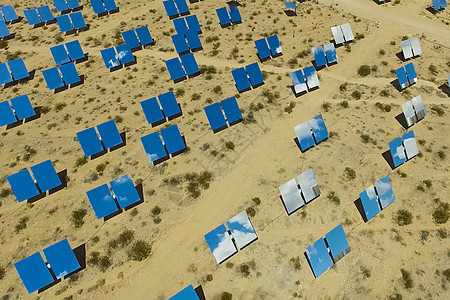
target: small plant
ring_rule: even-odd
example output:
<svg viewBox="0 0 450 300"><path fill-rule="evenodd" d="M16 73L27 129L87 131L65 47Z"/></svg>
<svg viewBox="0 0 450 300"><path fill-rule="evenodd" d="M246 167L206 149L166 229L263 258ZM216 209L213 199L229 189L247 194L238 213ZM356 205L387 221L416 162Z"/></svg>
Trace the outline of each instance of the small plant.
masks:
<svg viewBox="0 0 450 300"><path fill-rule="evenodd" d="M408 271L404 269L401 269L402 276L402 280L404 285L406 289L411 289L414 285L413 281L411 277L411 273Z"/></svg>
<svg viewBox="0 0 450 300"><path fill-rule="evenodd" d="M441 150L437 152L438 156L441 160L445 160L446 156L445 152Z"/></svg>
<svg viewBox="0 0 450 300"><path fill-rule="evenodd" d="M0 280L4 278L6 272L4 268L2 267L0 267Z"/></svg>
<svg viewBox="0 0 450 300"><path fill-rule="evenodd" d="M112 119L117 123L122 123L123 122L123 118L121 116L117 115Z"/></svg>
<svg viewBox="0 0 450 300"><path fill-rule="evenodd" d="M348 108L349 106L349 102L347 100L343 100L345 101L340 102L340 106L344 108Z"/></svg>
<svg viewBox="0 0 450 300"><path fill-rule="evenodd" d="M247 215L251 217L254 217L256 214L256 209L253 207L248 207L246 210Z"/></svg>
<svg viewBox="0 0 450 300"><path fill-rule="evenodd" d="M346 177L348 180L352 180L356 178L356 172L352 169L348 167L346 167L344 171L344 173Z"/></svg>
<svg viewBox="0 0 450 300"><path fill-rule="evenodd" d="M106 168L107 163L100 163L102 164L98 164L96 167L96 171L101 175L102 175Z"/></svg>
<svg viewBox="0 0 450 300"><path fill-rule="evenodd" d="M155 206L151 211L152 215L154 216L158 216L161 212L161 208L159 206Z"/></svg>
<svg viewBox="0 0 450 300"><path fill-rule="evenodd" d="M261 201L259 197L256 197L252 198L253 203L256 205L260 205L261 203Z"/></svg>
<svg viewBox="0 0 450 300"><path fill-rule="evenodd" d="M235 148L235 146L233 142L229 141L228 141L226 142L225 143L225 148L228 150L233 151Z"/></svg>
<svg viewBox="0 0 450 300"><path fill-rule="evenodd" d="M216 86L213 88L213 92L217 94L223 93L222 92L222 87L219 85L220 86Z"/></svg>
<svg viewBox="0 0 450 300"><path fill-rule="evenodd" d="M185 95L185 90L182 88L177 88L175 92L175 96L177 97L181 97Z"/></svg>
<svg viewBox="0 0 450 300"><path fill-rule="evenodd" d="M141 261L145 259L150 255L152 247L149 243L143 240L139 240L134 243L130 249L127 254L129 259L137 261Z"/></svg>
<svg viewBox="0 0 450 300"><path fill-rule="evenodd" d="M340 205L340 199L336 194L334 191L330 191L327 196L327 198L333 202L334 204L339 205Z"/></svg>
<svg viewBox="0 0 450 300"><path fill-rule="evenodd" d="M358 68L358 74L363 77L368 76L371 72L371 67L368 65L363 65Z"/></svg>
<svg viewBox="0 0 450 300"><path fill-rule="evenodd" d="M83 208L80 208L80 209L72 211L71 218L71 220L75 228L80 228L84 223L84 218L87 213L87 210Z"/></svg>
<svg viewBox="0 0 450 300"><path fill-rule="evenodd" d="M29 221L29 217L25 216L26 217L22 217L19 222L15 227L15 232L17 233L26 228L27 226L27 222Z"/></svg>
<svg viewBox="0 0 450 300"><path fill-rule="evenodd" d="M76 163L75 161L75 166L78 167L83 165L87 163L88 162L88 158L84 156L82 157L77 158Z"/></svg>
<svg viewBox="0 0 450 300"><path fill-rule="evenodd" d="M432 112L437 114L439 116L443 116L445 113L443 109L439 106L437 105L433 105L431 108Z"/></svg>
<svg viewBox="0 0 450 300"><path fill-rule="evenodd" d="M396 215L394 218L397 224L397 225L402 226L408 225L412 223L413 217L412 213L407 210L403 209L399 210L398 210Z"/></svg>
<svg viewBox="0 0 450 300"><path fill-rule="evenodd" d="M322 108L326 111L324 112L328 112L331 107L331 104L328 102L323 102L322 104Z"/></svg>
<svg viewBox="0 0 450 300"><path fill-rule="evenodd" d="M294 269L298 270L302 270L301 269L300 257L298 256L296 257L292 257L290 260L290 262L294 268Z"/></svg>
<svg viewBox="0 0 450 300"><path fill-rule="evenodd" d="M450 268L447 269L442 272L442 274L446 277L444 278L448 281L450 281ZM0 280L1 278L1 273L0 275Z"/></svg>
<svg viewBox="0 0 450 300"><path fill-rule="evenodd" d="M353 91L351 95L355 100L359 100L360 99L362 94L361 93L360 91L356 90L354 91Z"/></svg>
<svg viewBox="0 0 450 300"><path fill-rule="evenodd" d="M243 276L246 277L248 277L250 274L250 266L247 264L244 263L240 265L239 266L237 269L238 273Z"/></svg>
<svg viewBox="0 0 450 300"><path fill-rule="evenodd" d="M8 197L11 193L12 192L10 188L2 188L0 192L0 198L4 198Z"/></svg>
<svg viewBox="0 0 450 300"><path fill-rule="evenodd" d="M232 294L227 292L223 292L220 299L223 300L232 300Z"/></svg>
<svg viewBox="0 0 450 300"><path fill-rule="evenodd" d="M363 275L364 278L369 278L371 277L371 273L370 269L367 268L363 266L361 266L361 271Z"/></svg>
<svg viewBox="0 0 450 300"><path fill-rule="evenodd" d="M65 108L67 105L67 104L63 102L59 102L57 103L56 103L54 107L56 112L58 112Z"/></svg>
<svg viewBox="0 0 450 300"><path fill-rule="evenodd" d="M197 93L195 93L191 95L191 99L194 101L199 100L201 99L201 95Z"/></svg>
<svg viewBox="0 0 450 300"><path fill-rule="evenodd" d="M440 224L446 224L450 217L450 206L448 203L444 203L440 201L439 200L438 205L432 215L435 222L435 223Z"/></svg>

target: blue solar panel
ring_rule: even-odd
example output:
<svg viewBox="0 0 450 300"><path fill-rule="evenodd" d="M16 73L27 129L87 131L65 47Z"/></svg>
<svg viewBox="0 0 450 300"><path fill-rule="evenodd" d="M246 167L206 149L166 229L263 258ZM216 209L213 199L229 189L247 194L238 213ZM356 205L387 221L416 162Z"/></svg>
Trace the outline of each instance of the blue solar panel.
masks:
<svg viewBox="0 0 450 300"><path fill-rule="evenodd" d="M295 127L294 130L296 134L302 151L305 151L315 145L315 142L310 130L310 128L308 122L303 122Z"/></svg>
<svg viewBox="0 0 450 300"><path fill-rule="evenodd" d="M105 64L108 69L119 66L121 64L117 58L116 55L114 48L108 48L100 51Z"/></svg>
<svg viewBox="0 0 450 300"><path fill-rule="evenodd" d="M211 128L214 131L220 128L228 126L227 125L227 124L220 105L219 103L214 103L203 108L205 112Z"/></svg>
<svg viewBox="0 0 450 300"><path fill-rule="evenodd" d="M173 125L171 126L161 130L161 135L163 139L164 143L169 154L173 154L182 150L186 148L186 146L179 130L177 125Z"/></svg>
<svg viewBox="0 0 450 300"><path fill-rule="evenodd" d="M37 10L40 17L43 22L48 22L54 20L54 18L50 10L49 6L41 6L43 7L38 7Z"/></svg>
<svg viewBox="0 0 450 300"><path fill-rule="evenodd" d="M189 285L178 293L170 298L168 299L171 300L199 300L199 298L196 293L192 285Z"/></svg>
<svg viewBox="0 0 450 300"><path fill-rule="evenodd" d="M77 137L79 142L86 157L88 157L103 151L104 149L101 143L95 130L95 128L89 128L87 129L77 133Z"/></svg>
<svg viewBox="0 0 450 300"><path fill-rule="evenodd" d="M18 202L23 202L21 201L27 200L39 194L39 192L28 170L25 169L15 174L8 176L7 179L16 198L17 198Z"/></svg>
<svg viewBox="0 0 450 300"><path fill-rule="evenodd" d="M402 67L398 69L397 68L396 73L400 86L402 89L406 87L408 83L408 78L407 80L406 72L404 67Z"/></svg>
<svg viewBox="0 0 450 300"><path fill-rule="evenodd" d="M440 5L441 9L447 7L447 3L446 0L440 0Z"/></svg>
<svg viewBox="0 0 450 300"><path fill-rule="evenodd" d="M6 22L5 24L4 20L0 20L0 38L2 38L10 35L9 29L7 27Z"/></svg>
<svg viewBox="0 0 450 300"><path fill-rule="evenodd" d="M33 108L28 96L29 95L24 95L11 99L11 104L19 120L25 119L36 115L36 113Z"/></svg>
<svg viewBox="0 0 450 300"><path fill-rule="evenodd" d="M336 50L334 44L331 43L331 44L324 45L324 49L326 54L326 56L328 63L334 63L338 61Z"/></svg>
<svg viewBox="0 0 450 300"><path fill-rule="evenodd" d="M406 160L408 160L419 154L419 152L413 131L409 131L402 136L402 143L404 147L406 156Z"/></svg>
<svg viewBox="0 0 450 300"><path fill-rule="evenodd" d="M417 77L413 63L412 62L405 65L405 67L406 73L410 84L411 84L416 81Z"/></svg>
<svg viewBox="0 0 450 300"><path fill-rule="evenodd" d="M329 137L328 136L328 132L323 119L322 115L318 115L309 121L316 143L317 144L324 140Z"/></svg>
<svg viewBox="0 0 450 300"><path fill-rule="evenodd" d="M103 0L104 5L107 11L112 11L117 10L117 5L116 5L114 0Z"/></svg>
<svg viewBox="0 0 450 300"><path fill-rule="evenodd" d="M188 76L194 75L200 72L198 65L193 54L191 53L188 54L180 56L181 62L185 71Z"/></svg>
<svg viewBox="0 0 450 300"><path fill-rule="evenodd" d="M74 12L69 15L74 28L77 29L81 29L87 27L87 26L85 22L81 12Z"/></svg>
<svg viewBox="0 0 450 300"><path fill-rule="evenodd" d="M186 76L179 59L178 57L175 58L165 61L165 63L170 74L172 80L175 81L179 80L186 77L184 76Z"/></svg>
<svg viewBox="0 0 450 300"><path fill-rule="evenodd" d="M56 19L59 26L61 32L66 32L70 31L74 29L70 20L69 15L64 15L60 16L57 16Z"/></svg>
<svg viewBox="0 0 450 300"><path fill-rule="evenodd" d="M178 11L173 0L166 0L168 1L163 1L163 4L165 8L166 12L169 17L173 17L178 15Z"/></svg>
<svg viewBox="0 0 450 300"><path fill-rule="evenodd" d="M229 124L242 120L242 115L235 97L233 97L235 96L231 97L221 101L221 105L225 114L225 116Z"/></svg>
<svg viewBox="0 0 450 300"><path fill-rule="evenodd" d="M81 267L70 245L66 239L63 240L48 247L43 250L45 256L47 261L50 265L50 267L53 271L57 279L59 279L81 268Z"/></svg>
<svg viewBox="0 0 450 300"><path fill-rule="evenodd" d="M267 44L267 42L265 38L254 41L257 49L258 53L260 59L266 59L271 56L271 53L269 48Z"/></svg>
<svg viewBox="0 0 450 300"><path fill-rule="evenodd" d="M129 30L121 33L126 45L130 48L133 49L141 46L141 45L137 37L135 30Z"/></svg>
<svg viewBox="0 0 450 300"><path fill-rule="evenodd" d="M185 18L178 18L173 20L173 23L175 27L177 34L183 34L188 31L188 26L187 26Z"/></svg>
<svg viewBox="0 0 450 300"><path fill-rule="evenodd" d="M133 62L135 62L135 58L133 55L131 50L127 44L123 44L116 46L116 48L117 56L122 64L127 64Z"/></svg>
<svg viewBox="0 0 450 300"><path fill-rule="evenodd" d="M406 161L406 157L404 149L401 138L398 138L389 143L389 147L393 160L394 166L396 167L400 165Z"/></svg>
<svg viewBox="0 0 450 300"><path fill-rule="evenodd" d="M232 23L238 22L242 20L237 5L233 4L230 4L229 7L230 11L229 12L230 18Z"/></svg>
<svg viewBox="0 0 450 300"><path fill-rule="evenodd" d="M342 254L345 256L346 252L349 247L348 241L346 237L345 233L341 224L337 226L325 235L325 238L329 247L331 254L336 263L336 257L337 257Z"/></svg>
<svg viewBox="0 0 450 300"><path fill-rule="evenodd" d="M284 2L285 7L288 9L296 9L297 7L297 5L293 2Z"/></svg>
<svg viewBox="0 0 450 300"><path fill-rule="evenodd" d="M306 81L305 80L302 70L299 70L292 72L290 75L295 93L297 94L303 92L305 92L307 89Z"/></svg>
<svg viewBox="0 0 450 300"><path fill-rule="evenodd" d="M190 15L192 16L187 16L185 19L187 23L189 30L194 31L198 33L202 32L201 31L201 29L197 16L195 15Z"/></svg>
<svg viewBox="0 0 450 300"><path fill-rule="evenodd" d="M228 14L228 12L226 8L224 7L222 8L216 9L216 13L217 13L219 19L220 25L224 26L225 25L229 25L231 22L231 20Z"/></svg>
<svg viewBox="0 0 450 300"><path fill-rule="evenodd" d="M253 87L254 87L263 83L264 83L264 79L258 63L252 63L254 64L247 65L245 68L251 83Z"/></svg>
<svg viewBox="0 0 450 300"><path fill-rule="evenodd" d="M242 67L231 71L234 79L236 86L239 92L241 92L250 88L250 82L247 76L247 74L244 68Z"/></svg>
<svg viewBox="0 0 450 300"><path fill-rule="evenodd" d="M122 137L121 137L114 120L110 120L110 121L104 123L97 126L99 133L104 145L106 149L119 145L123 143Z"/></svg>
<svg viewBox="0 0 450 300"><path fill-rule="evenodd" d="M145 27L140 27L135 29L136 33L138 36L140 43L145 46L146 45L151 44L154 42L152 37L147 26L143 26Z"/></svg>
<svg viewBox="0 0 450 300"><path fill-rule="evenodd" d="M360 198L364 211L367 220L369 220L372 218L381 211L379 202L378 202L376 193L373 186L372 186L359 194Z"/></svg>
<svg viewBox="0 0 450 300"><path fill-rule="evenodd" d="M186 2L186 0L174 0L175 3L177 7L179 13L182 14L189 12L189 10L188 6Z"/></svg>
<svg viewBox="0 0 450 300"><path fill-rule="evenodd" d="M198 33L194 31L188 30L185 34L189 47L192 50L194 50L202 48L202 46Z"/></svg>
<svg viewBox="0 0 450 300"><path fill-rule="evenodd" d="M11 71L14 80L18 80L26 78L30 76L28 72L24 63L23 59L20 58L20 59L13 60L8 62L8 66Z"/></svg>
<svg viewBox="0 0 450 300"><path fill-rule="evenodd" d="M307 84L310 89L319 86L319 83L315 68L313 67L315 66L310 66L308 67L303 69L303 71Z"/></svg>
<svg viewBox="0 0 450 300"><path fill-rule="evenodd" d="M18 19L18 17L12 5L7 5L2 7L1 6L1 10L6 22L9 22L14 21Z"/></svg>
<svg viewBox="0 0 450 300"><path fill-rule="evenodd" d="M323 238L321 238L312 245L311 245L306 249L306 253L312 269L315 277L317 277L332 266L333 262L328 252L325 242Z"/></svg>
<svg viewBox="0 0 450 300"><path fill-rule="evenodd" d="M433 7L435 10L439 10L441 8L440 1L438 0L432 0Z"/></svg>
<svg viewBox="0 0 450 300"><path fill-rule="evenodd" d="M3 84L12 82L13 80L6 64L5 63L1 63L3 64L0 64L0 84Z"/></svg>
<svg viewBox="0 0 450 300"><path fill-rule="evenodd" d="M221 263L232 255L237 252L234 244L230 236L227 231L226 227L222 224L210 232L205 235L204 237L207 243L217 262L217 263Z"/></svg>
<svg viewBox="0 0 450 300"><path fill-rule="evenodd" d="M395 201L395 197L393 193L392 187L388 176L386 176L381 179L375 183L375 187L377 192L382 209L386 208L389 205Z"/></svg>
<svg viewBox="0 0 450 300"><path fill-rule="evenodd" d="M0 102L0 127L3 126L8 125L17 121L16 117L14 114L8 101L2 101L4 102Z"/></svg>
<svg viewBox="0 0 450 300"><path fill-rule="evenodd" d="M320 46L312 49L313 51L314 57L316 64L317 67L323 66L327 64L326 57L322 46Z"/></svg>
<svg viewBox="0 0 450 300"><path fill-rule="evenodd" d="M164 119L164 116L156 98L157 97L153 97L140 103L141 105L148 123L151 124L158 122Z"/></svg>
<svg viewBox="0 0 450 300"><path fill-rule="evenodd" d="M151 163L152 162L159 160L159 159L167 157L167 153L159 135L157 132L155 132L148 135L141 137L141 141L145 150L147 157Z"/></svg>
<svg viewBox="0 0 450 300"><path fill-rule="evenodd" d="M59 12L68 10L68 8L66 4L65 0L53 0L53 2L57 11Z"/></svg>
<svg viewBox="0 0 450 300"><path fill-rule="evenodd" d="M65 46L67 49L68 54L71 60L74 61L84 58L85 58L85 55L78 40L74 40L76 41L72 41L65 44Z"/></svg>
<svg viewBox="0 0 450 300"><path fill-rule="evenodd" d="M36 180L41 192L44 192L59 186L62 184L54 167L51 161L48 160L41 163L30 168L32 172L34 177Z"/></svg>
<svg viewBox="0 0 450 300"><path fill-rule="evenodd" d="M46 82L47 86L49 90L53 90L64 86L64 83L59 72L57 68L53 68L46 70L42 71L42 73Z"/></svg>
<svg viewBox="0 0 450 300"><path fill-rule="evenodd" d="M51 53L56 64L57 65L62 65L62 64L70 62L71 60L69 57L65 48L64 45L59 45L50 48Z"/></svg>
<svg viewBox="0 0 450 300"><path fill-rule="evenodd" d="M168 118L180 114L181 112L180 108L176 100L174 93L172 91L165 93L158 96L159 101L161 105L164 115Z"/></svg>
<svg viewBox="0 0 450 300"><path fill-rule="evenodd" d="M108 187L107 184L105 184L98 187L87 192L88 197L97 219L100 219L112 214L119 209L116 204Z"/></svg>
<svg viewBox="0 0 450 300"><path fill-rule="evenodd" d="M74 9L80 7L79 2L76 0L66 0L67 5L69 9Z"/></svg>
<svg viewBox="0 0 450 300"><path fill-rule="evenodd" d="M106 10L103 4L102 0L90 0L90 2L95 14L100 14L106 12Z"/></svg>
<svg viewBox="0 0 450 300"><path fill-rule="evenodd" d="M121 208L125 208L141 200L132 180L128 174L110 182L112 190Z"/></svg>
<svg viewBox="0 0 450 300"><path fill-rule="evenodd" d="M74 63L66 63L68 64L61 65L59 68L61 72L63 79L66 85L69 85L80 82L81 80L79 76L75 67Z"/></svg>
<svg viewBox="0 0 450 300"><path fill-rule="evenodd" d="M54 280L50 272L40 254L41 253L36 253L14 264L14 268L15 267L21 279L27 290L30 294L52 283Z"/></svg>
<svg viewBox="0 0 450 300"><path fill-rule="evenodd" d="M29 25L34 25L42 23L41 19L40 19L36 9L34 8L32 9L24 10L24 14L26 18Z"/></svg>
<svg viewBox="0 0 450 300"><path fill-rule="evenodd" d="M282 54L282 49L277 35L273 35L275 36L269 36L267 39L267 41L269 45L272 56L276 56Z"/></svg>
<svg viewBox="0 0 450 300"><path fill-rule="evenodd" d="M171 37L176 50L178 54L182 53L187 52L189 51L189 47L183 34L175 34L177 35L172 35Z"/></svg>

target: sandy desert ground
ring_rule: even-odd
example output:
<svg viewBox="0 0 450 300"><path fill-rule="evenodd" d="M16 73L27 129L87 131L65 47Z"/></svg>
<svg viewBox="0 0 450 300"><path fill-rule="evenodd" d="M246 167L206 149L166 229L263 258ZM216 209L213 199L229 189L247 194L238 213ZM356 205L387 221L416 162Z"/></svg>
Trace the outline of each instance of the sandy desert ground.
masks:
<svg viewBox="0 0 450 300"><path fill-rule="evenodd" d="M450 252L449 223L437 224L432 214L449 203L449 91L442 87L450 70L450 9L434 14L427 10L432 0L394 1L381 5L369 0L331 0L305 1L298 7L297 16L286 16L282 0L239 1L243 23L222 30L214 10L225 5L225 1L207 0L189 4L190 12L198 16L203 32L200 36L204 49L194 54L203 71L200 76L173 84L163 61L176 56L170 36L175 30L160 1L116 1L121 12L98 18L87 0L80 0L89 30L73 35L60 35L57 23L33 29L24 20L8 27L15 35L0 52L1 63L16 57L23 58L29 71L36 70L33 80L0 90L1 102L27 93L33 105L41 107L41 117L11 129L0 128L0 202L0 266L5 271L0 283L1 299L167 299L188 285L201 286L207 299L243 299L450 299ZM65 238L74 248L85 245L87 268L40 293L28 294L14 267L14 263ZM320 88L297 98L292 93L289 72L312 65L311 48L328 43L333 38L329 27L351 23L356 40L348 46L337 47L339 63L319 71ZM58 172L67 169L68 183L66 188L33 203L18 203L5 177L48 159L52 160ZM86 196L86 191L129 173L135 183L142 183L145 202L106 221L97 220ZM218 266L202 236L247 208L259 239ZM55 66L48 47L79 39L90 59L76 65L79 74L84 76L84 84L55 94L47 89L41 71ZM381 154L389 149L387 143L407 132L395 118L401 113L401 104L421 94L429 114L413 128L421 154L393 171ZM318 278L314 277L303 254L306 247L342 223L352 251ZM231 73L232 69L258 61L253 40L277 33L282 45L283 55L260 64L265 77L265 85L238 95ZM157 44L135 53L138 64L112 72L106 70L99 50L122 43L120 32L147 25ZM120 132L126 132L126 146L86 162L75 133L110 120L115 119ZM149 163L139 138L176 123L187 141L188 151L156 166ZM322 195L288 217L279 197L278 186L313 167ZM365 224L354 203L362 191L387 174L390 178L397 201ZM147 123L139 102L174 89L184 115L153 128ZM423 55L413 60L418 76L418 83L401 92L391 84L396 78L394 70L405 64L398 56L402 37L420 37ZM243 114L243 122L215 134L210 129L202 107L235 95ZM322 113L331 138L302 154L295 144L293 127ZM211 173L210 183L196 198L187 192L185 173ZM142 261L130 260L127 254L134 242L142 239L151 245L151 255ZM12 4L22 17L24 9L53 4L48 1L2 1L2 5ZM412 213L412 223L400 227L396 217L401 209ZM135 233L122 247L111 242L128 229ZM85 208L84 224L76 228L72 212ZM362 78L357 71L362 64L372 66L371 74ZM104 258L101 263L91 259L95 252ZM356 176L349 176L345 168L354 169ZM231 141L235 149L224 146Z"/></svg>

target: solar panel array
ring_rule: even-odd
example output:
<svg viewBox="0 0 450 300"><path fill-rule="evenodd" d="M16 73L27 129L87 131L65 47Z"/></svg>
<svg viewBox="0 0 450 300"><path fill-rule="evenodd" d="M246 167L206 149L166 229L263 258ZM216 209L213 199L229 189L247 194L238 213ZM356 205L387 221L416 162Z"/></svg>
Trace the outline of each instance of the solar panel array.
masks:
<svg viewBox="0 0 450 300"><path fill-rule="evenodd" d="M120 134L118 130L114 120L110 120L97 126L97 128L99 135L97 133L94 127L89 128L77 133L77 137L79 142L86 157L89 157L100 153L112 148L120 145L124 143Z"/></svg>
<svg viewBox="0 0 450 300"><path fill-rule="evenodd" d="M138 28L122 32L122 36L125 42L125 46L126 44L132 51L136 49L140 49L145 46L154 44L155 43L151 35L147 26L142 26L144 27L138 27Z"/></svg>
<svg viewBox="0 0 450 300"><path fill-rule="evenodd" d="M30 77L30 75L24 63L23 59L19 58L21 59L17 59L9 61L10 62L0 64L0 85L2 84L6 84L15 82L19 80L25 79Z"/></svg>
<svg viewBox="0 0 450 300"><path fill-rule="evenodd" d="M195 51L200 50L203 48L198 33L195 31L188 30L183 33L177 33L176 35L172 35L172 40L176 50L178 54L184 54L189 52L190 51Z"/></svg>
<svg viewBox="0 0 450 300"><path fill-rule="evenodd" d="M432 0L433 7L435 11L441 10L447 7L447 3L446 0Z"/></svg>
<svg viewBox="0 0 450 300"><path fill-rule="evenodd" d="M338 62L338 60L336 50L334 45L332 44L328 44L326 45L312 48L312 51L314 56L315 62L317 67L321 67L326 65L329 64L333 64Z"/></svg>
<svg viewBox="0 0 450 300"><path fill-rule="evenodd" d="M413 64L412 62L396 70L396 74L399 82L400 88L403 89L417 82L417 75Z"/></svg>
<svg viewBox="0 0 450 300"><path fill-rule="evenodd" d="M104 15L118 11L118 8L114 0L90 0L90 2L95 14L100 15L98 16Z"/></svg>
<svg viewBox="0 0 450 300"><path fill-rule="evenodd" d="M166 12L170 19L180 16L184 15L189 14L189 9L186 0L167 0L162 2L165 8Z"/></svg>
<svg viewBox="0 0 450 300"><path fill-rule="evenodd" d="M202 32L198 19L196 15L192 15L182 18L174 19L173 21L177 34L183 34L187 32L188 31L193 31L199 34L202 33Z"/></svg>
<svg viewBox="0 0 450 300"><path fill-rule="evenodd" d="M44 6L35 8L32 9L24 10L24 14L26 18L29 25L36 25L45 23L56 20L55 19L50 10L49 6Z"/></svg>
<svg viewBox="0 0 450 300"><path fill-rule="evenodd" d="M184 55L180 55L180 57L176 57L165 61L166 66L173 81L178 82L183 80L187 77L193 77L200 74L200 70L193 54L194 53L189 53Z"/></svg>
<svg viewBox="0 0 450 300"><path fill-rule="evenodd" d="M316 198L320 196L320 190L316 179L313 170L309 169L295 178L287 182L279 187L282 202L286 210L288 215L289 215L296 211L303 206Z"/></svg>
<svg viewBox="0 0 450 300"><path fill-rule="evenodd" d="M364 191L360 193L359 198L361 202L365 219L367 221L371 219L382 210L395 201L395 197L393 193L392 187L388 175L379 180L375 183L375 187L371 186Z"/></svg>
<svg viewBox="0 0 450 300"><path fill-rule="evenodd" d="M57 16L56 19L61 32L65 33L69 32L82 30L87 28L87 26L84 20L82 13L78 11L79 12L74 12L67 15L65 15Z"/></svg>
<svg viewBox="0 0 450 300"><path fill-rule="evenodd" d="M217 132L223 129L242 121L242 115L235 97L231 97L221 101L220 104L216 103L209 105L204 108L208 121L213 132Z"/></svg>
<svg viewBox="0 0 450 300"><path fill-rule="evenodd" d="M123 65L134 63L136 60L128 44L122 44L115 47L108 48L101 51L101 55L106 67L109 69L113 69L119 67Z"/></svg>
<svg viewBox="0 0 450 300"><path fill-rule="evenodd" d="M321 114L309 120L298 125L294 129L295 133L302 152L304 152L315 145L318 144L328 138L328 132Z"/></svg>
<svg viewBox="0 0 450 300"><path fill-rule="evenodd" d="M417 37L413 38L401 41L401 45L403 54L405 59L409 59L418 56L422 54L422 52L419 39L420 38Z"/></svg>
<svg viewBox="0 0 450 300"><path fill-rule="evenodd" d="M154 126L158 125L167 120L166 119L170 120L179 116L182 114L180 106L177 101L173 92L172 91L165 93L158 96L158 101L155 96L140 103L148 123Z"/></svg>
<svg viewBox="0 0 450 300"><path fill-rule="evenodd" d="M272 57L274 58L278 56L282 55L282 49L277 35L273 35L266 38L263 38L255 41L255 45L257 49L259 59L263 61Z"/></svg>
<svg viewBox="0 0 450 300"><path fill-rule="evenodd" d="M291 80L293 85L292 85L295 96L298 96L302 94L307 92L308 90L311 91L319 87L320 83L314 66L309 66L309 67L292 72L290 75Z"/></svg>
<svg viewBox="0 0 450 300"><path fill-rule="evenodd" d="M81 267L67 239L65 239L48 247L43 250L48 266L44 261L40 253L38 252L14 264L15 267L24 285L29 293L39 290L68 275L80 269ZM50 268L53 273L56 278L55 279L50 271Z"/></svg>
<svg viewBox="0 0 450 300"><path fill-rule="evenodd" d="M160 161L167 159L170 155L174 156L180 153L186 149L186 145L183 137L182 137L177 125L172 125L172 126L165 128L160 131L161 137L158 132L155 132L140 138L147 156L150 162L156 164Z"/></svg>
<svg viewBox="0 0 450 300"><path fill-rule="evenodd" d="M415 97L411 100L407 102L405 102L402 106L403 114L404 114L407 125L409 127L416 123L425 117L427 113L421 96L420 94L419 96Z"/></svg>
<svg viewBox="0 0 450 300"><path fill-rule="evenodd" d="M0 102L0 127L7 125L12 124L24 119L30 118L36 115L36 113L29 99L28 95L23 95L14 98L10 100L11 104L7 101Z"/></svg>
<svg viewBox="0 0 450 300"><path fill-rule="evenodd" d="M336 45L341 44L352 41L354 40L354 36L351 27L349 23L347 23L342 25L333 27L331 29L334 39L334 41Z"/></svg>
<svg viewBox="0 0 450 300"><path fill-rule="evenodd" d="M240 251L258 238L255 232L246 212L242 210L242 212L230 219L226 222L228 229L223 224L208 233L204 237L217 263L219 264L226 260L237 252L237 247Z"/></svg>
<svg viewBox="0 0 450 300"><path fill-rule="evenodd" d="M61 186L62 182L57 174L51 161L47 160L30 168L33 174L34 180L31 176L30 172L26 169L7 177L7 179L16 198L20 202L27 200L53 189Z"/></svg>
<svg viewBox="0 0 450 300"><path fill-rule="evenodd" d="M60 12L72 11L78 9L82 8L81 7L78 1L79 0L53 0L53 2L57 11Z"/></svg>
<svg viewBox="0 0 450 300"><path fill-rule="evenodd" d="M389 143L389 147L390 151L393 161L394 167L398 167L400 165L416 156L419 152L414 133L413 131L406 132L401 138L398 138Z"/></svg>
<svg viewBox="0 0 450 300"><path fill-rule="evenodd" d="M57 66L72 62L76 62L86 58L86 56L82 49L79 41L75 40L70 42L52 47L50 49L52 56Z"/></svg>
<svg viewBox="0 0 450 300"><path fill-rule="evenodd" d="M69 62L71 63L66 63L54 68L49 69L42 71L42 73L46 82L47 86L49 90L56 90L65 87L71 86L71 85L80 83L81 79L79 75L73 62Z"/></svg>
<svg viewBox="0 0 450 300"><path fill-rule="evenodd" d="M238 8L236 4L230 1L228 7L219 8L215 10L218 16L220 25L224 27L228 26L232 24L238 24L242 22L242 19Z"/></svg>
<svg viewBox="0 0 450 300"><path fill-rule="evenodd" d="M252 64L233 70L232 71L232 75L234 79L236 87L240 93L252 89L250 88L255 88L263 84L264 84L264 79L258 63L252 63Z"/></svg>
<svg viewBox="0 0 450 300"><path fill-rule="evenodd" d="M175 295L168 299L171 300L200 300L192 285L190 285L188 286L179 292Z"/></svg>
<svg viewBox="0 0 450 300"><path fill-rule="evenodd" d="M350 248L344 231L342 225L339 225L326 234L325 238L321 238L312 245L306 248L305 253L311 268L315 277L317 277L328 269L339 260L350 252Z"/></svg>

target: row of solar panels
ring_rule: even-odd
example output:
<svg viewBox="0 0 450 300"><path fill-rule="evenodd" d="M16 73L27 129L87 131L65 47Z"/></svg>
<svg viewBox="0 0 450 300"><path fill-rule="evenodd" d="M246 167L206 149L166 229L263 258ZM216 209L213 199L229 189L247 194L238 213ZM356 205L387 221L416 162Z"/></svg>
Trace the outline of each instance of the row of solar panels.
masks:
<svg viewBox="0 0 450 300"><path fill-rule="evenodd" d="M89 157L100 153L112 148L120 145L124 143L124 142L118 130L114 120L110 120L97 126L98 135L94 127L89 128L77 133L77 138L86 157Z"/></svg>
<svg viewBox="0 0 450 300"><path fill-rule="evenodd" d="M189 9L186 0L167 0L162 2L165 8L166 12L170 19L175 18L181 15L184 15L189 13Z"/></svg>
<svg viewBox="0 0 450 300"><path fill-rule="evenodd" d="M122 44L117 46L101 50L101 55L106 67L109 69L111 69L136 62L136 59L132 53L130 47L126 44Z"/></svg>
<svg viewBox="0 0 450 300"><path fill-rule="evenodd" d="M399 82L400 88L403 89L417 82L417 76L413 63L411 62L400 68L396 70L396 74Z"/></svg>
<svg viewBox="0 0 450 300"><path fill-rule="evenodd" d="M148 123L154 126L158 125L167 120L166 119L170 120L177 117L181 115L182 113L180 106L175 97L174 93L172 91L162 94L157 97L153 97L144 101L140 102L142 108L145 116Z"/></svg>
<svg viewBox="0 0 450 300"><path fill-rule="evenodd" d="M52 47L50 49L52 56L57 66L68 63L72 62L76 62L86 58L86 56L82 49L80 44L78 40L70 42Z"/></svg>
<svg viewBox="0 0 450 300"><path fill-rule="evenodd" d="M36 113L29 99L28 95L23 95L14 98L9 101L4 101L0 102L0 127L18 122L18 121L33 117Z"/></svg>
<svg viewBox="0 0 450 300"><path fill-rule="evenodd" d="M196 32L200 34L202 32L201 29L199 22L196 15L192 15L182 18L174 19L173 21L177 34L183 34L187 32L188 31L192 31Z"/></svg>
<svg viewBox="0 0 450 300"><path fill-rule="evenodd" d="M224 27L228 26L232 24L237 24L241 22L242 20L239 10L236 4L232 2L228 3L228 7L225 7L216 9L216 12L218 16L219 20L221 26Z"/></svg>
<svg viewBox="0 0 450 300"><path fill-rule="evenodd" d="M318 144L328 138L328 132L321 114L317 116L294 127L294 130L302 152L307 150L317 144Z"/></svg>
<svg viewBox="0 0 450 300"><path fill-rule="evenodd" d="M192 31L188 30L189 31L186 31L182 34L179 33L171 36L173 43L178 54L184 54L189 52L190 51L195 51L200 50L203 48L198 34L196 31Z"/></svg>

